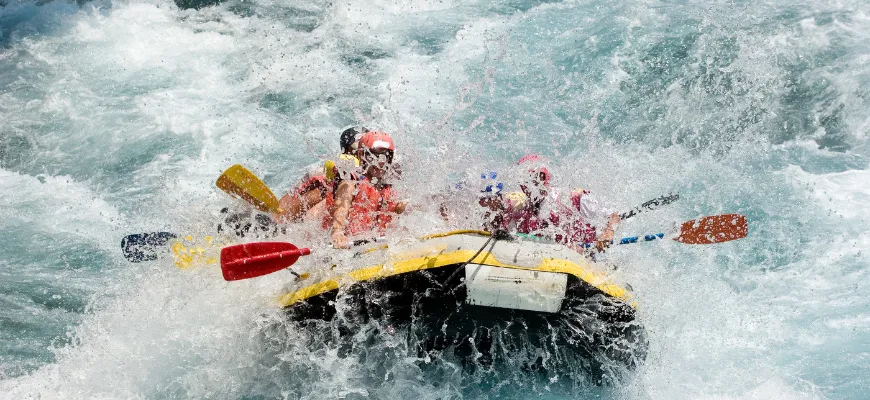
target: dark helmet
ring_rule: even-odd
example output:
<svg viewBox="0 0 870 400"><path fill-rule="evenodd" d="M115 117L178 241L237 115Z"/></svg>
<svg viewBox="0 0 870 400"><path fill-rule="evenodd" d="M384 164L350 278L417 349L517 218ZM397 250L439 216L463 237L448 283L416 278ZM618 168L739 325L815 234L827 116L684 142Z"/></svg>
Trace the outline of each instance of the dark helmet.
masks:
<svg viewBox="0 0 870 400"><path fill-rule="evenodd" d="M356 142L357 142L364 133L369 132L368 128L356 126L351 126L342 131L340 138L340 146L342 152L349 152L349 148Z"/></svg>

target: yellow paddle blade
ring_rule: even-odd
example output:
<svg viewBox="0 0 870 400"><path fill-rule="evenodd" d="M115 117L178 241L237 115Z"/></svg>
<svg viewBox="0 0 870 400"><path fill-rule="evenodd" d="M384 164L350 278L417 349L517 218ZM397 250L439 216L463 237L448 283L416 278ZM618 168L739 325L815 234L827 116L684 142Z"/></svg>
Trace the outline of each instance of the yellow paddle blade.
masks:
<svg viewBox="0 0 870 400"><path fill-rule="evenodd" d="M216 182L217 187L229 194L238 197L264 212L280 213L279 204L278 200L271 190L254 174L242 166L237 164L232 166L223 173Z"/></svg>
<svg viewBox="0 0 870 400"><path fill-rule="evenodd" d="M171 245L172 254L175 261L175 265L182 270L191 269L205 265L213 265L219 263L217 258L221 246L215 246L212 237L206 236L204 240L196 239L191 235L187 235L184 239L180 239Z"/></svg>

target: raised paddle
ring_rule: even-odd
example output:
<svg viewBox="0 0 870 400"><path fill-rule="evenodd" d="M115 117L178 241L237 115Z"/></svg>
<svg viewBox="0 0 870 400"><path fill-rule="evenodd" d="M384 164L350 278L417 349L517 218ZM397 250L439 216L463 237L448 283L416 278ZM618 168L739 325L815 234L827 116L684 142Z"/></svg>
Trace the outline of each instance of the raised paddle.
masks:
<svg viewBox="0 0 870 400"><path fill-rule="evenodd" d="M739 239L746 237L748 233L748 224L745 216L737 214L724 214L722 215L708 216L684 222L681 226L679 234L672 239L685 244L710 244L721 243ZM621 238L618 242L610 242L618 244L629 244L641 241L650 241L665 238L665 233L649 234L642 237L638 236ZM585 243L584 247L594 246L594 243Z"/></svg>
<svg viewBox="0 0 870 400"><path fill-rule="evenodd" d="M679 199L679 194L671 194L654 199L648 201L635 208L623 213L619 215L621 221L632 217L642 212L647 211L653 211L661 206L669 204L674 202Z"/></svg>
<svg viewBox="0 0 870 400"><path fill-rule="evenodd" d="M216 186L230 195L240 198L255 207L261 211L272 213L279 214L283 211L279 207L279 201L270 189L253 173L242 166L237 164L230 167L220 176L216 182Z"/></svg>
<svg viewBox="0 0 870 400"><path fill-rule="evenodd" d="M291 243L281 242L257 242L224 247L221 252L220 262L223 275L225 280L229 281L246 279L264 275L284 269L294 264L300 256L309 255L311 252L309 248L300 249Z"/></svg>

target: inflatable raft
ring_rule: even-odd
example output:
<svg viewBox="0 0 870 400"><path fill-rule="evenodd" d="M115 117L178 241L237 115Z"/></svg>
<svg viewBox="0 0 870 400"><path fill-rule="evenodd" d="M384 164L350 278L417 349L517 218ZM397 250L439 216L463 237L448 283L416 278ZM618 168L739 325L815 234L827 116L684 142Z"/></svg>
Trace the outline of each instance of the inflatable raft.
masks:
<svg viewBox="0 0 870 400"><path fill-rule="evenodd" d="M343 259L319 259L311 268L329 272L289 285L279 300L291 319L303 325L328 323L340 337L350 337L371 327L408 336L420 355L446 350L472 357L479 362L488 362L498 356L512 357L521 351L531 354L524 363L548 367L554 358L576 364L576 356L592 361L593 369L605 364L617 363L632 368L645 359L646 341L643 328L635 322L637 304L628 286L614 283L607 269L592 262L585 256L558 244L515 238L494 238L484 231L456 231L428 236L412 243L376 246Z"/></svg>

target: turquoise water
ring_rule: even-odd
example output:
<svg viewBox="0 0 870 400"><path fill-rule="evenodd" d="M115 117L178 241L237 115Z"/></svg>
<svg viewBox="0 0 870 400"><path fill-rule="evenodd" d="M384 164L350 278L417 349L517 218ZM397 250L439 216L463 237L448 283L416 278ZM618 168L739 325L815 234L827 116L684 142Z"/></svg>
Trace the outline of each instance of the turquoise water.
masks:
<svg viewBox="0 0 870 400"><path fill-rule="evenodd" d="M0 290L0 398L461 398L510 397L682 399L863 399L870 393L870 253L870 14L864 2L823 3L528 1L464 2L440 1L227 1L198 9L181 9L170 1L0 2ZM750 217L750 237L715 247L654 243L617 247L607 254L620 279L631 283L640 304L639 318L651 337L647 363L613 387L598 387L582 381L538 382L519 371L502 371L480 377L444 360L409 360L398 345L372 350L367 361L300 344L312 339L283 326L272 302L287 276L226 284L215 269L180 271L168 260L130 265L121 256L118 242L126 234L163 230L203 235L211 232L219 209L233 202L214 187L214 179L229 165L242 162L278 191L293 185L307 166L333 155L339 129L354 122L393 132L405 171L403 193L410 201L425 204L431 192L482 170L501 169L529 150L550 157L558 186L585 186L618 210L676 191L680 202L624 223L619 235L651 233L696 216L738 211ZM415 234L440 225L435 211L424 207L405 218L406 228ZM302 239L321 246L324 239L313 233Z"/></svg>

